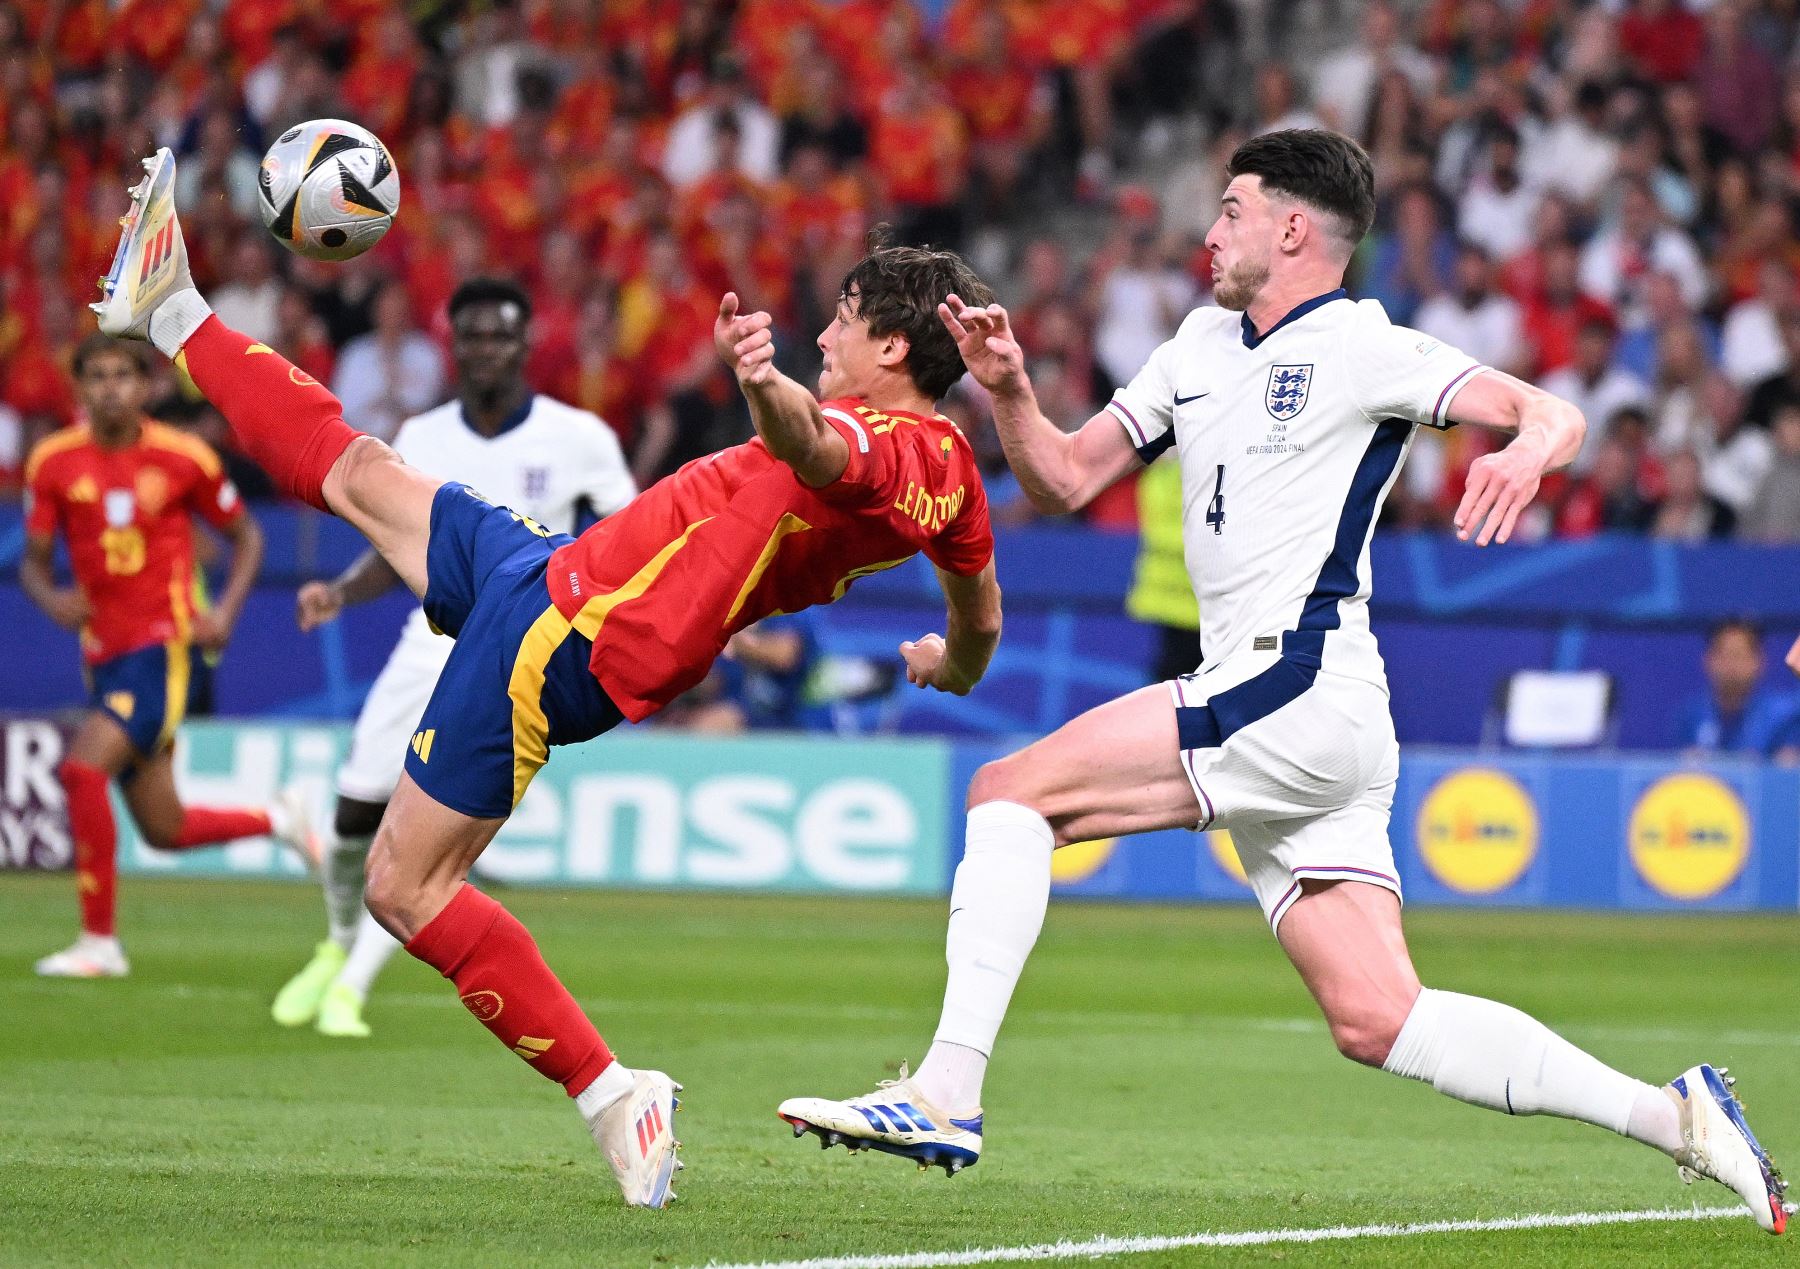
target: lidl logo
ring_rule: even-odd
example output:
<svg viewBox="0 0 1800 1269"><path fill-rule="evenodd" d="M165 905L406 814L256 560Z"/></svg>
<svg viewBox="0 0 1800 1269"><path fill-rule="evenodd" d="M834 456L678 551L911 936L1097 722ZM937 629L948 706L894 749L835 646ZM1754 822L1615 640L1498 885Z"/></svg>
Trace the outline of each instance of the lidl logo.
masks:
<svg viewBox="0 0 1800 1269"><path fill-rule="evenodd" d="M1088 842L1074 843L1056 850L1052 856L1052 882L1059 884L1075 884L1088 880L1102 868L1112 856L1117 846L1117 838L1107 838Z"/></svg>
<svg viewBox="0 0 1800 1269"><path fill-rule="evenodd" d="M1501 771L1485 768L1467 768L1445 775L1422 801L1417 822L1417 837L1420 853L1431 874L1442 884L1461 893L1481 895L1498 893L1519 882L1535 856L1539 839L1539 819L1531 796L1515 779Z"/></svg>
<svg viewBox="0 0 1800 1269"><path fill-rule="evenodd" d="M1713 897L1728 887L1742 872L1750 854L1751 840L1747 813L1740 798L1728 785L1714 777L1697 773L1678 773L1659 780L1645 791L1630 815L1628 841L1631 858L1641 877L1657 892L1669 898L1692 901Z"/></svg>
<svg viewBox="0 0 1800 1269"><path fill-rule="evenodd" d="M1226 830L1221 829L1208 832L1206 838L1209 850L1221 870L1241 884L1248 886L1248 878L1230 833Z"/></svg>

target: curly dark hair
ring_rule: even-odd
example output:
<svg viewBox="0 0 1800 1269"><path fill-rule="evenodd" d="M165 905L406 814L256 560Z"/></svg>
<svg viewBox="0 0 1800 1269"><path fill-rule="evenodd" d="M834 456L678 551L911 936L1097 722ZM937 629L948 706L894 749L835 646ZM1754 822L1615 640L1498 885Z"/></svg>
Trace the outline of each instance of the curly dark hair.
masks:
<svg viewBox="0 0 1800 1269"><path fill-rule="evenodd" d="M1319 127L1273 131L1251 138L1237 147L1227 165L1228 176L1258 175L1266 192L1282 195L1328 214L1338 235L1353 249L1368 232L1375 216L1374 176L1371 160L1360 144L1344 134Z"/></svg>
<svg viewBox="0 0 1800 1269"><path fill-rule="evenodd" d="M916 387L933 401L941 399L966 372L962 357L935 309L952 292L971 305L986 305L995 299L994 293L955 252L933 248L889 245L885 227L879 227L868 236L868 254L845 275L839 297L850 305L855 315L866 320L872 338L901 332L909 341L906 369Z"/></svg>

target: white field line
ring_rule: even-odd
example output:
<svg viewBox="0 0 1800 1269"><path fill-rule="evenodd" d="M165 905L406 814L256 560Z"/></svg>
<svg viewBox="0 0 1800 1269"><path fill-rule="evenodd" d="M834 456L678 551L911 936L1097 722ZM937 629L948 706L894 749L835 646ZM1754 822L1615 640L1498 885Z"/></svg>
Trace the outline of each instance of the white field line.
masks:
<svg viewBox="0 0 1800 1269"><path fill-rule="evenodd" d="M929 1019L926 1010L883 1005L748 1001L682 1001L588 997L578 1002L592 1014L662 1012L672 1007L694 1015L724 1017L782 1017L821 1021L900 1022ZM1319 1018L1251 1018L1195 1012L1162 1013L1076 1010L1022 1010L1011 1020L1017 1025L1143 1028L1179 1031L1222 1030L1324 1035L1327 1027ZM1722 1046L1800 1048L1800 1032L1694 1027L1645 1027L1569 1022L1550 1025L1566 1035L1620 1043L1699 1044L1712 1050ZM265 1002L274 994L246 988L134 983L128 989L134 994L156 994L191 1000L235 1000ZM370 1004L406 1008L452 1008L460 1004L447 987L443 992L376 991ZM69 980L29 979L12 984L11 989L56 994L109 991L107 986Z"/></svg>
<svg viewBox="0 0 1800 1269"><path fill-rule="evenodd" d="M1749 1219L1742 1206L1686 1209L1622 1210L1561 1214L1537 1214L1508 1218L1190 1234L1175 1236L1100 1237L1087 1240L945 1252L925 1252L822 1258L723 1265L712 1261L708 1269L936 1269L987 1264L1103 1258L1191 1248L1216 1248L1333 1242L1370 1238L1398 1238L1437 1234L1578 1228L1660 1222L1688 1222L1733 1217Z"/></svg>

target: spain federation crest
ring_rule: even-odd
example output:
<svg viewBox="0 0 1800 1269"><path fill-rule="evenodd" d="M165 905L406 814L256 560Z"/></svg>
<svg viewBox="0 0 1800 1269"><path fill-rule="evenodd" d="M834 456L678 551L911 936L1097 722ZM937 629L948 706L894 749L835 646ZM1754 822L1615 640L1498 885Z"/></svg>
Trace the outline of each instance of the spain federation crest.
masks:
<svg viewBox="0 0 1800 1269"><path fill-rule="evenodd" d="M1296 416L1307 403L1313 364L1299 365L1276 365L1271 367L1265 399L1266 408L1272 417L1284 422Z"/></svg>

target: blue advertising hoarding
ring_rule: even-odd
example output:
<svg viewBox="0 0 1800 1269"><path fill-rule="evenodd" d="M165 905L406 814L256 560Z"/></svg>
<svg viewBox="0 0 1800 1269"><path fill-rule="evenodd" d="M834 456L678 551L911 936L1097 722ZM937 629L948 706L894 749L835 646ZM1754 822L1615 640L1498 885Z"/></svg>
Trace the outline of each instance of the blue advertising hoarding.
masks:
<svg viewBox="0 0 1800 1269"><path fill-rule="evenodd" d="M978 766L1007 752L999 744L910 739L763 735L725 740L647 729L557 751L483 861L491 876L520 884L873 894L944 894L961 851L964 794ZM1636 755L1555 756L1417 747L1405 750L1390 830L1409 903L1678 911L1800 908L1800 770L1748 762L1691 763ZM342 724L190 723L177 752L177 778L187 797L200 802L258 802L288 784L299 785L322 817L329 813L332 775L348 736ZM1251 901L1228 834L1170 831L1065 848L1054 859L1054 884L1059 895L1141 901ZM0 867L67 868L71 852L56 770L64 734L41 717L0 721ZM149 850L119 814L121 868L134 874L300 878L305 870L291 854L262 839L173 855Z"/></svg>

